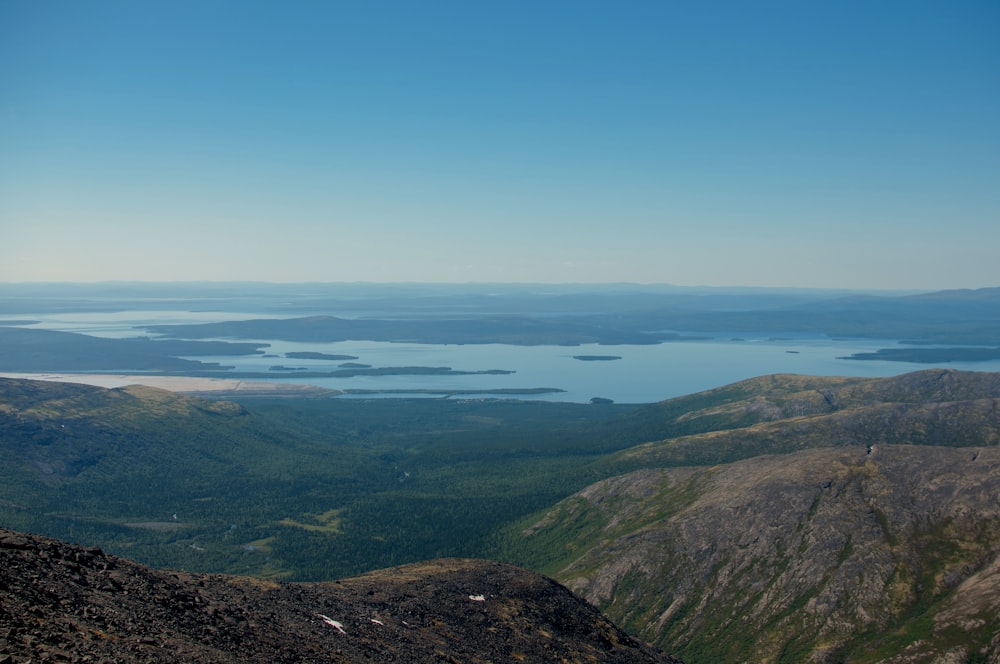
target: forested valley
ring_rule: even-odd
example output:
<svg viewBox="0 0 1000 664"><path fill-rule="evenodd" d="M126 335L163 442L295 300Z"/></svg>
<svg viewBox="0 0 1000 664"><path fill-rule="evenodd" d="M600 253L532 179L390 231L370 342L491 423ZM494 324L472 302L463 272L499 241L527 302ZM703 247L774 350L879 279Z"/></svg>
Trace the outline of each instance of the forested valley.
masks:
<svg viewBox="0 0 1000 664"><path fill-rule="evenodd" d="M636 406L481 399L244 399L240 401L209 401L139 386L110 390L89 386L3 379L0 403L0 434L5 442L0 512L6 526L97 546L154 566L308 580L331 579L384 567L445 556L491 557L497 550L496 534L504 524L548 506L599 478L591 464L606 453L641 441L624 434L608 436L612 423L636 411Z"/></svg>

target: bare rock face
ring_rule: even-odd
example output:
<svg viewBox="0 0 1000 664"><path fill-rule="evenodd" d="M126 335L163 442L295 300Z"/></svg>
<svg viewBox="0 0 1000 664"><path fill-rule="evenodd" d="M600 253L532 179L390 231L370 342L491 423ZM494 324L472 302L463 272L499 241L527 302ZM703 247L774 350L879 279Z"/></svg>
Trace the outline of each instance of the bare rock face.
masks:
<svg viewBox="0 0 1000 664"><path fill-rule="evenodd" d="M417 564L324 584L281 584L254 578L197 575L155 570L88 548L0 529L0 662L446 662L678 662L653 648L631 639L593 608L554 581L510 565L482 560L449 559Z"/></svg>
<svg viewBox="0 0 1000 664"><path fill-rule="evenodd" d="M554 575L599 607L626 629L652 642L667 643L687 662L783 661L788 662L883 661L900 662L1000 661L1000 453L997 447L956 448L932 446L878 445L811 449L784 455L767 455L720 466L641 470L597 483L562 503L524 533L528 541L562 542L565 565Z"/></svg>

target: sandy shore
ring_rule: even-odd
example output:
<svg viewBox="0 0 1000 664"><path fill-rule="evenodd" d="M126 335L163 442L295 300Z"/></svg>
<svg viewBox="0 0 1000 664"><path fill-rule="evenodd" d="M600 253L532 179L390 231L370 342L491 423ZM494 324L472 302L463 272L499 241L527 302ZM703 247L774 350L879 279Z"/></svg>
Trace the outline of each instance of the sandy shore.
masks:
<svg viewBox="0 0 1000 664"><path fill-rule="evenodd" d="M254 396L285 396L306 397L327 396L340 393L339 391L306 384L280 383L232 379L173 376L158 376L119 374L28 373L27 373L0 373L0 377L78 383L110 388L136 384L163 389L184 394L203 395L217 397L229 395Z"/></svg>

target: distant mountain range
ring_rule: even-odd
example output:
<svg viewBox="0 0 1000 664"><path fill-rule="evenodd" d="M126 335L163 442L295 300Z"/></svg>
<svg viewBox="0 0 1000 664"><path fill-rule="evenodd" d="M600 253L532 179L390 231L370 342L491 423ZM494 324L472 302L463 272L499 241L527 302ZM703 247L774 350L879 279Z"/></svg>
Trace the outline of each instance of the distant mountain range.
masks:
<svg viewBox="0 0 1000 664"><path fill-rule="evenodd" d="M619 284L597 285L504 285L226 284L0 284L0 313L10 317L7 324L28 325L31 314L161 309L259 312L267 316L192 325L152 325L143 329L159 337L193 339L226 338L330 342L348 339L432 343L564 344L649 344L713 334L804 334L901 340L917 344L980 347L958 358L971 361L1000 358L1000 287L913 294L868 294L813 290L689 288ZM907 356L887 352L878 359L939 362L941 349L909 349Z"/></svg>
<svg viewBox="0 0 1000 664"><path fill-rule="evenodd" d="M855 296L790 303L750 293L741 298L730 295L708 297L665 295L643 298L644 309L606 311L610 303L603 298L578 298L577 305L588 303L592 308L575 311L559 305L566 299L556 298L548 315L513 313L499 315L486 309L472 309L461 315L415 315L346 319L328 315L279 320L262 319L191 325L148 326L146 330L160 336L193 339L226 337L240 339L272 338L294 341L339 341L351 339L429 343L500 343L522 345L551 344L645 344L684 339L707 333L808 333L839 337L859 337L907 340L914 343L989 346L1000 355L1000 287L973 291L952 291L906 296ZM905 358L887 357L882 359L921 358L919 349Z"/></svg>

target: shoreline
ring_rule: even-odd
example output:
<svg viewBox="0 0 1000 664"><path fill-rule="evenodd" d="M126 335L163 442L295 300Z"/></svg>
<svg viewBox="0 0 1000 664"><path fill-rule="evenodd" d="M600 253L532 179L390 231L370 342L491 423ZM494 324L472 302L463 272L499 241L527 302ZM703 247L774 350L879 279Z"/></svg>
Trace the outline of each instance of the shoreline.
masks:
<svg viewBox="0 0 1000 664"><path fill-rule="evenodd" d="M236 379L175 376L159 376L136 374L110 374L46 372L42 373L0 372L0 377L4 378L76 383L107 388L123 387L129 385L142 385L187 395L213 397L231 396L304 397L323 397L341 394L343 391L306 384L266 382Z"/></svg>

